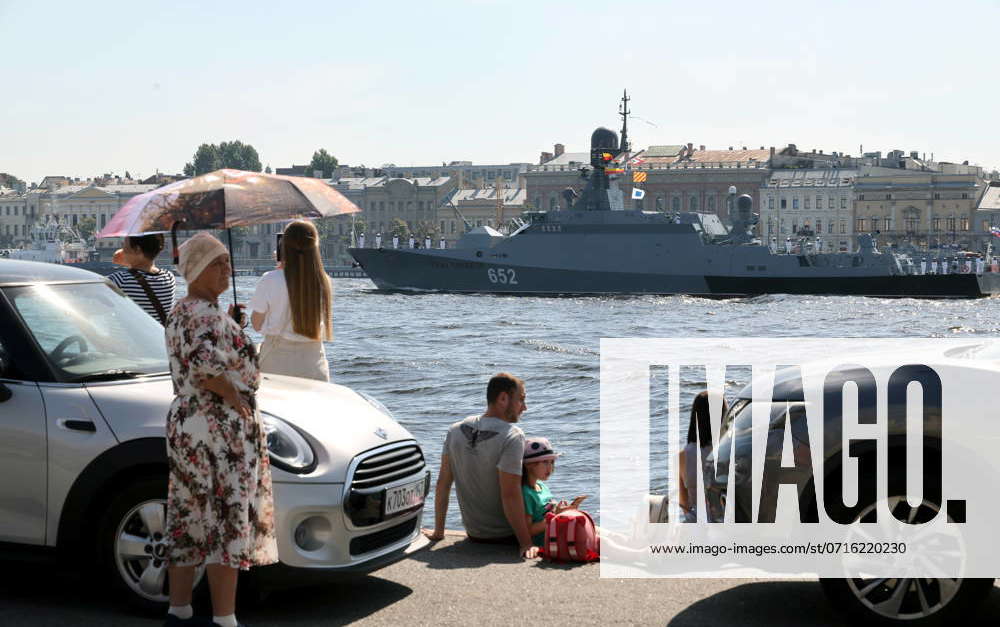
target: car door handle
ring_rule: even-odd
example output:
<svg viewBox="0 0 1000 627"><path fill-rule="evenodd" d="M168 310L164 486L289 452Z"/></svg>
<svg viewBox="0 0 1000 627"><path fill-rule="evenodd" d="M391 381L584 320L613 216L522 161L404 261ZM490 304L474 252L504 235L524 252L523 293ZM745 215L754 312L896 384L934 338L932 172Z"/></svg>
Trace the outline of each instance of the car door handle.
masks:
<svg viewBox="0 0 1000 627"><path fill-rule="evenodd" d="M89 420L75 419L58 419L56 422L59 427L69 430L88 432L96 432L97 430L96 426L93 421Z"/></svg>

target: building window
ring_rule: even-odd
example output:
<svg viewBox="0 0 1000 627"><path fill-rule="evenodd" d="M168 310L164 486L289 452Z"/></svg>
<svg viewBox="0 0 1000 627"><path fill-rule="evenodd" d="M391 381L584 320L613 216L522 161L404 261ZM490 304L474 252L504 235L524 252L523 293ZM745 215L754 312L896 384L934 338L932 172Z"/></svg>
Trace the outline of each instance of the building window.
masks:
<svg viewBox="0 0 1000 627"><path fill-rule="evenodd" d="M792 224L792 234L797 234L799 229L798 230L798 225L797 220L793 219Z"/></svg>
<svg viewBox="0 0 1000 627"><path fill-rule="evenodd" d="M830 209L834 209L835 207L835 200L833 196L828 197L828 208Z"/></svg>
<svg viewBox="0 0 1000 627"><path fill-rule="evenodd" d="M774 209L774 197L769 195L768 200L768 208L770 209Z"/></svg>
<svg viewBox="0 0 1000 627"><path fill-rule="evenodd" d="M841 221L840 224L840 233L845 235L846 231L846 221Z"/></svg>
<svg viewBox="0 0 1000 627"><path fill-rule="evenodd" d="M866 221L862 218L857 218L856 221L856 226L855 228L857 232L863 232L865 229L864 222Z"/></svg>
<svg viewBox="0 0 1000 627"><path fill-rule="evenodd" d="M932 230L935 231L939 231L940 229L940 218L935 216L932 220Z"/></svg>
<svg viewBox="0 0 1000 627"><path fill-rule="evenodd" d="M864 194L858 194L858 198L856 198L860 201L863 201L864 199Z"/></svg>
<svg viewBox="0 0 1000 627"><path fill-rule="evenodd" d="M967 217L962 217L960 221L961 229L963 231L968 231L970 230L969 225L970 227L969 218Z"/></svg>
<svg viewBox="0 0 1000 627"><path fill-rule="evenodd" d="M891 200L892 198L892 194L890 193L885 194L885 200Z"/></svg>
<svg viewBox="0 0 1000 627"><path fill-rule="evenodd" d="M556 209L556 203L557 203L556 199L553 195L549 200L549 210L551 211L555 211Z"/></svg>
<svg viewBox="0 0 1000 627"><path fill-rule="evenodd" d="M672 211L676 212L680 212L680 199L677 195L671 198L671 207Z"/></svg>
<svg viewBox="0 0 1000 627"><path fill-rule="evenodd" d="M818 195L816 197L816 203L815 205L817 209L821 209L822 207L822 196Z"/></svg>
<svg viewBox="0 0 1000 627"><path fill-rule="evenodd" d="M948 218L947 219L947 230L953 232L956 230L956 220L954 217L950 217Z"/></svg>
<svg viewBox="0 0 1000 627"><path fill-rule="evenodd" d="M905 217L905 227L908 234L913 234L917 231L918 219L914 217Z"/></svg>
<svg viewBox="0 0 1000 627"><path fill-rule="evenodd" d="M714 212L716 208L715 198L714 194L707 197L707 211ZM772 200L772 206L773 204L773 198Z"/></svg>
<svg viewBox="0 0 1000 627"><path fill-rule="evenodd" d="M798 209L799 207L799 198L797 197L793 197L792 202L792 209Z"/></svg>
<svg viewBox="0 0 1000 627"><path fill-rule="evenodd" d="M886 232L890 232L892 229L891 219L890 217L886 217L883 222L884 228L883 230Z"/></svg>
<svg viewBox="0 0 1000 627"><path fill-rule="evenodd" d="M779 202L779 205L781 209L786 209L787 207L787 202L786 198L782 197Z"/></svg>
<svg viewBox="0 0 1000 627"><path fill-rule="evenodd" d="M827 224L827 233L829 234L833 234L834 226L834 224L832 220ZM843 233L843 229L844 225L840 225L842 226L842 231Z"/></svg>
<svg viewBox="0 0 1000 627"><path fill-rule="evenodd" d="M984 232L988 232L990 228L989 222L987 220L983 220L982 223L982 231Z"/></svg>
<svg viewBox="0 0 1000 627"><path fill-rule="evenodd" d="M822 231L822 220L818 218L817 217L816 224L816 233L821 233Z"/></svg>
<svg viewBox="0 0 1000 627"><path fill-rule="evenodd" d="M933 196L935 200L936 199L940 199L940 193L935 192Z"/></svg>
<svg viewBox="0 0 1000 627"><path fill-rule="evenodd" d="M441 221L440 224L440 233L443 235L445 232L445 221Z"/></svg>
<svg viewBox="0 0 1000 627"><path fill-rule="evenodd" d="M695 212L699 210L698 198L692 195L689 200L689 211Z"/></svg>
<svg viewBox="0 0 1000 627"><path fill-rule="evenodd" d="M656 199L655 204L656 211L663 211L664 207L664 200L662 196L658 196Z"/></svg>
<svg viewBox="0 0 1000 627"><path fill-rule="evenodd" d="M803 209L810 209L811 207L811 201L809 196L805 196L804 199Z"/></svg>
<svg viewBox="0 0 1000 627"><path fill-rule="evenodd" d="M847 207L847 198L845 197L841 197L840 202L840 208L842 209L846 209Z"/></svg>
<svg viewBox="0 0 1000 627"><path fill-rule="evenodd" d="M968 199L968 193L962 193L962 199Z"/></svg>
<svg viewBox="0 0 1000 627"><path fill-rule="evenodd" d="M424 207L424 202L422 201L418 201L417 205L419 210L423 211Z"/></svg>

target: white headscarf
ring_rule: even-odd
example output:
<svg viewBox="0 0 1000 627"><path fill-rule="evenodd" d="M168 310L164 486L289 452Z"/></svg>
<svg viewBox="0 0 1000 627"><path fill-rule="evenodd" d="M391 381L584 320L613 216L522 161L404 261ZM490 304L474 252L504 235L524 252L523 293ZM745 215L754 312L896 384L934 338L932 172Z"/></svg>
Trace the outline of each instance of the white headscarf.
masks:
<svg viewBox="0 0 1000 627"><path fill-rule="evenodd" d="M179 246L179 257L178 268L187 283L191 283L196 280L209 264L213 262L216 258L228 252L225 246L216 238L204 231L200 231Z"/></svg>

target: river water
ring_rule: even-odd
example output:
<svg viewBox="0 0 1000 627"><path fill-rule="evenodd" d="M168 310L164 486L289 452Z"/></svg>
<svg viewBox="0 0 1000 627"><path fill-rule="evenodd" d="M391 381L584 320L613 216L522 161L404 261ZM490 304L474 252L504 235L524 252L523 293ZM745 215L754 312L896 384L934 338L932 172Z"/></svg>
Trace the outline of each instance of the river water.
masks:
<svg viewBox="0 0 1000 627"><path fill-rule="evenodd" d="M326 346L333 381L371 394L383 402L420 443L436 478L442 444L449 424L485 409L485 385L492 374L506 370L526 380L528 410L520 423L528 436L547 436L562 454L549 484L555 497L565 498L587 493L586 510L599 514L599 342L601 337L953 337L1000 334L1000 299L932 300L774 295L721 300L678 296L539 297L521 296L380 293L368 279L334 279L334 340ZM248 301L258 278L237 277L240 302ZM448 528L462 528L454 497L448 519ZM429 502L424 525L433 524L433 502ZM653 471L653 481L666 483L666 474ZM690 402L682 393L682 408Z"/></svg>

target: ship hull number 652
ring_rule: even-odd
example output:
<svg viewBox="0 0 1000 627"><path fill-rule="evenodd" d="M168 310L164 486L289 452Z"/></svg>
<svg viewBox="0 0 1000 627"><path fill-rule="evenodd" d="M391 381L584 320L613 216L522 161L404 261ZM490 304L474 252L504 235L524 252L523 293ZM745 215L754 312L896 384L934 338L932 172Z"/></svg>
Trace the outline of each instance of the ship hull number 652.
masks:
<svg viewBox="0 0 1000 627"><path fill-rule="evenodd" d="M500 284L517 285L518 283L516 273L514 269L496 268L489 268L486 272L491 283L495 284L499 283Z"/></svg>

